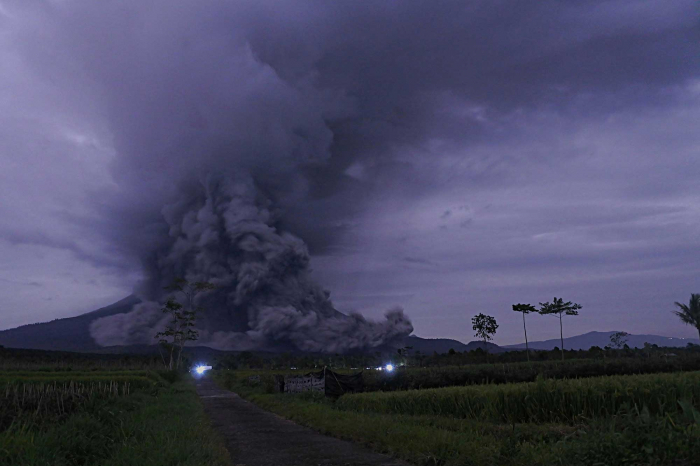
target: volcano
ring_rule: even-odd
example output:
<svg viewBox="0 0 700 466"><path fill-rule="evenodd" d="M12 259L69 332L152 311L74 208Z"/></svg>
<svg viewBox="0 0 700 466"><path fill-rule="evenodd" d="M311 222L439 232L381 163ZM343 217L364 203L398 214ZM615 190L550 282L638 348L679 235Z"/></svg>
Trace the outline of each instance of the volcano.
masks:
<svg viewBox="0 0 700 466"><path fill-rule="evenodd" d="M136 296L131 295L119 301L94 311L70 318L57 319L49 322L25 325L12 329L0 331L0 345L13 348L52 350L84 352L98 351L102 348L94 340L90 334L89 327L93 321L100 318L129 312L135 304L141 302Z"/></svg>

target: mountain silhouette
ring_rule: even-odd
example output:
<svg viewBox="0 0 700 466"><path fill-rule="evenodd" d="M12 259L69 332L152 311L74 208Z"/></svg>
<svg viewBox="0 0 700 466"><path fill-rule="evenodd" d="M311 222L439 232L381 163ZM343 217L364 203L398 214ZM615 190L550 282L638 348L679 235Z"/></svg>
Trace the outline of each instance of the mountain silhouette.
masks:
<svg viewBox="0 0 700 466"><path fill-rule="evenodd" d="M631 334L626 337L629 348L643 348L645 343L654 344L665 347L685 347L689 343L700 344L700 340L696 338L679 338L645 334L639 335L633 335ZM587 350L593 346L597 346L603 348L611 344L610 337L616 331L603 332L593 331L584 334L571 337L564 338L564 348L568 350L572 349L577 350ZM529 348L537 350L551 350L562 345L561 344L560 338L548 340L528 342ZM508 349L525 349L525 343L514 345L509 345L502 347Z"/></svg>

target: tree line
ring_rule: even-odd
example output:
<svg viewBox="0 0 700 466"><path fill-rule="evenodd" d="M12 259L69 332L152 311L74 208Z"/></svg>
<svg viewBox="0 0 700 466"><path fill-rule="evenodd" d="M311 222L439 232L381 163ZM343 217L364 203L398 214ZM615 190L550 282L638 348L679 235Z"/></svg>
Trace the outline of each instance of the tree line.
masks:
<svg viewBox="0 0 700 466"><path fill-rule="evenodd" d="M551 302L539 303L539 309L530 304L523 304L519 303L512 306L512 310L522 314L525 337L526 351L528 362L529 360L529 347L527 338L526 323L525 318L526 314L535 313L542 315L548 315L558 317L560 325L561 355L562 361L564 357L563 328L563 316L575 316L582 307L580 304L569 301L564 302L562 298L554 297ZM472 318L472 325L476 337L484 341L484 349L487 349L487 345L488 341L492 340L496 332L498 325L494 317L480 313Z"/></svg>
<svg viewBox="0 0 700 466"><path fill-rule="evenodd" d="M580 304L554 297L551 302L539 303L539 308L532 305L519 303L512 305L512 310L522 314L527 360L530 361L530 354L526 326L526 315L533 313L557 317L560 325L560 340L561 344L560 351L562 361L564 357L563 324L563 316L576 316L582 307ZM700 294L692 294L688 304L675 302L676 310L672 311L685 324L694 326L700 335ZM484 349L488 350L487 343L493 339L498 327L498 323L494 317L480 313L472 318L472 327L475 332L474 336L484 341ZM625 345L629 334L625 332L616 332L610 336L611 348L622 349Z"/></svg>

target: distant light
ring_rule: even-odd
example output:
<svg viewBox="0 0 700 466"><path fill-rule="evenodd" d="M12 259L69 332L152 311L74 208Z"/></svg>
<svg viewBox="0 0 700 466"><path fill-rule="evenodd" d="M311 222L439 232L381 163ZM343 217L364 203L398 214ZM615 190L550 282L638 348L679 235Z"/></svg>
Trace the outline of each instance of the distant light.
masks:
<svg viewBox="0 0 700 466"><path fill-rule="evenodd" d="M207 370L208 370L212 369L212 366L200 365L195 368L195 372L200 375L201 375Z"/></svg>
<svg viewBox="0 0 700 466"><path fill-rule="evenodd" d="M385 367L387 371L391 372L392 370L393 372L394 366L391 364L387 364Z"/></svg>

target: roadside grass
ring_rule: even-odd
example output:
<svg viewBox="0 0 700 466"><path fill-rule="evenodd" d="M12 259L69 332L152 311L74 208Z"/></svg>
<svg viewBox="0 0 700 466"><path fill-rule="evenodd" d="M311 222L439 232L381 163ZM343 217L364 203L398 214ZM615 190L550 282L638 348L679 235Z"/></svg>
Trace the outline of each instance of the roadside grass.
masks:
<svg viewBox="0 0 700 466"><path fill-rule="evenodd" d="M222 466L231 464L229 456L222 442L211 428L192 385L187 381L181 381L160 388L156 391L141 391L127 396L96 401L58 423L14 423L6 430L0 433L0 465L53 466L85 465L118 466L199 466L203 465Z"/></svg>
<svg viewBox="0 0 700 466"><path fill-rule="evenodd" d="M230 376L215 374L218 382L265 409L326 434L360 443L380 452L387 453L417 465L461 466L466 465L611 465L681 465L700 464L700 415L694 407L686 403L682 409L659 416L652 415L647 408L623 406L612 415L605 414L597 418L581 419L573 423L543 422L509 423L492 419L457 418L448 411L429 415L409 415L393 409L390 413L366 410L338 409L342 403L351 403L352 397L368 397L384 394L377 393L343 396L337 402L309 394L264 394L264 386L249 386Z"/></svg>

